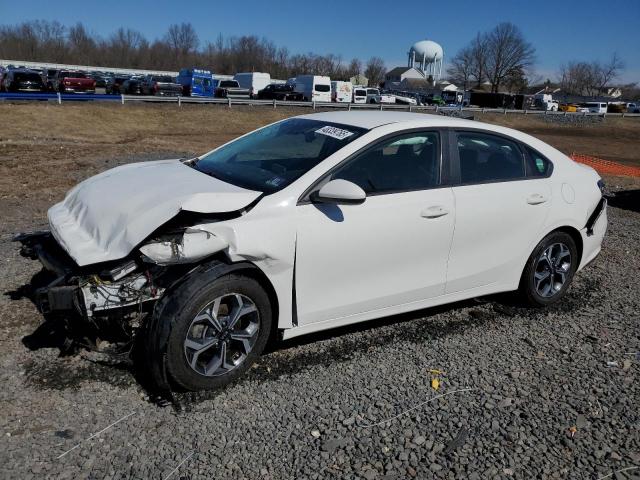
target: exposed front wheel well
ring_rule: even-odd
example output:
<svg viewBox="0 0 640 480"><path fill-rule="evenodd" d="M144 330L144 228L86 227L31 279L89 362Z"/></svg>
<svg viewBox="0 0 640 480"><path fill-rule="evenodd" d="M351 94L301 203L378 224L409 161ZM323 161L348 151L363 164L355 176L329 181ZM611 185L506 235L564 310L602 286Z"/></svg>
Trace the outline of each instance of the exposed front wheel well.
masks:
<svg viewBox="0 0 640 480"><path fill-rule="evenodd" d="M245 268L240 268L234 272L240 273L255 280L264 288L268 295L271 306L273 321L271 325L271 331L269 340L266 345L268 345L277 338L279 319L279 304L277 295L273 286L262 270L253 264L247 263Z"/></svg>

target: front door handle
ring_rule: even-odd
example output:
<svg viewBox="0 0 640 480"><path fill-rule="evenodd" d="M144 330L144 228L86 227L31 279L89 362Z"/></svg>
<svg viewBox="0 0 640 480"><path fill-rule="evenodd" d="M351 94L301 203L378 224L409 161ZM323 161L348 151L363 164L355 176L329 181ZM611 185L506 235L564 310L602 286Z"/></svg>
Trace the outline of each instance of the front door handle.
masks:
<svg viewBox="0 0 640 480"><path fill-rule="evenodd" d="M541 194L536 193L529 195L527 198L527 203L531 205L536 205L544 203L548 200L547 199L544 195Z"/></svg>
<svg viewBox="0 0 640 480"><path fill-rule="evenodd" d="M422 210L421 215L422 217L432 219L441 217L448 214L449 210L443 206L438 205L436 206L431 206L426 208Z"/></svg>

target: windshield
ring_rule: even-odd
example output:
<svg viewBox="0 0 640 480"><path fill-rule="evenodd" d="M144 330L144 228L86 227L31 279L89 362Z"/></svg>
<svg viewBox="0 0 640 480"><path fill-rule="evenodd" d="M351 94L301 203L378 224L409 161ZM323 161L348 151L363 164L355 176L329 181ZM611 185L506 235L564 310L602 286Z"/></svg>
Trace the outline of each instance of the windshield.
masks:
<svg viewBox="0 0 640 480"><path fill-rule="evenodd" d="M350 126L305 119L296 118L283 121L252 133L200 158L194 166L195 169L229 183L253 190L271 193L281 190L328 157L363 134L366 130Z"/></svg>
<svg viewBox="0 0 640 480"><path fill-rule="evenodd" d="M26 72L22 73L16 73L14 78L18 81L31 81L40 82L41 80L40 76L36 73L30 72Z"/></svg>

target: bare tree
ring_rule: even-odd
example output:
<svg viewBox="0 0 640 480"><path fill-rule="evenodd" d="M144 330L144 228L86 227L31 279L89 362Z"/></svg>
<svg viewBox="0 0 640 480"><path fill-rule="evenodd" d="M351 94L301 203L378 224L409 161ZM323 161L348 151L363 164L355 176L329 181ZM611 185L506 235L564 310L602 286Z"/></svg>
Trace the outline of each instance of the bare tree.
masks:
<svg viewBox="0 0 640 480"><path fill-rule="evenodd" d="M170 47L174 53L174 56L177 62L182 63L189 63L191 59L191 54L195 52L199 44L198 36L192 24L188 23L183 23L179 24L171 24L165 36L165 41Z"/></svg>
<svg viewBox="0 0 640 480"><path fill-rule="evenodd" d="M621 71L624 67L624 63L615 52L609 62L605 64L595 61L590 63L584 62L569 62L561 66L560 71L560 87L566 92L570 94L591 96L595 96L601 94L606 94L608 88L611 87L613 81L618 78Z"/></svg>
<svg viewBox="0 0 640 480"><path fill-rule="evenodd" d="M486 34L478 33L471 43L470 50L472 59L471 68L471 78L475 80L476 86L480 86L486 79L487 71L488 42Z"/></svg>
<svg viewBox="0 0 640 480"><path fill-rule="evenodd" d="M359 59L355 58L353 58L350 62L346 69L345 74L346 79L356 76L360 74L362 70L362 63Z"/></svg>
<svg viewBox="0 0 640 480"><path fill-rule="evenodd" d="M620 72L624 69L625 65L621 58L618 56L617 52L614 52L609 62L603 65L597 64L596 72L599 78L598 87L601 92L603 92L610 86L611 82L619 76Z"/></svg>
<svg viewBox="0 0 640 480"><path fill-rule="evenodd" d="M535 57L535 49L530 43L526 41L518 27L513 24L508 22L498 24L486 37L486 70L488 79L491 83L493 92L498 92L503 82L509 77L524 71L533 64Z"/></svg>
<svg viewBox="0 0 640 480"><path fill-rule="evenodd" d="M456 84L461 84L464 90L468 89L474 66L474 59L472 49L471 47L465 47L456 54L451 60L447 72L452 82Z"/></svg>
<svg viewBox="0 0 640 480"><path fill-rule="evenodd" d="M82 23L77 23L77 24L69 28L68 39L69 54L76 62L83 64L88 64L99 60L96 55L96 43L93 38L89 35Z"/></svg>
<svg viewBox="0 0 640 480"><path fill-rule="evenodd" d="M380 85L384 81L384 77L386 72L386 68L383 60L379 57L374 56L370 58L367 62L366 67L364 72L364 76L368 78L370 85Z"/></svg>

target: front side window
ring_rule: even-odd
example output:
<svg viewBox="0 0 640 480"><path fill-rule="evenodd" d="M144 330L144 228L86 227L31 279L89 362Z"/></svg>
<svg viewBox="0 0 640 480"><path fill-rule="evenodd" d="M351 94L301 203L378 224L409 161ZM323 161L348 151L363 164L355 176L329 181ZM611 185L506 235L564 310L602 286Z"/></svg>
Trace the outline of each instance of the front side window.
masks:
<svg viewBox="0 0 640 480"><path fill-rule="evenodd" d="M460 132L457 136L457 146L459 155L461 183L467 184L516 179L525 177L523 156L516 143L502 137L484 133Z"/></svg>
<svg viewBox="0 0 640 480"><path fill-rule="evenodd" d="M271 193L278 191L290 184L319 163L363 134L367 130L350 126L313 120L293 118L261 129L201 157L194 165L195 169L229 183L253 190Z"/></svg>
<svg viewBox="0 0 640 480"><path fill-rule="evenodd" d="M438 186L440 168L439 137L436 132L419 132L407 134L385 141L363 153L332 174L331 179L342 179L350 181L358 185L368 194L378 194L426 189Z"/></svg>

